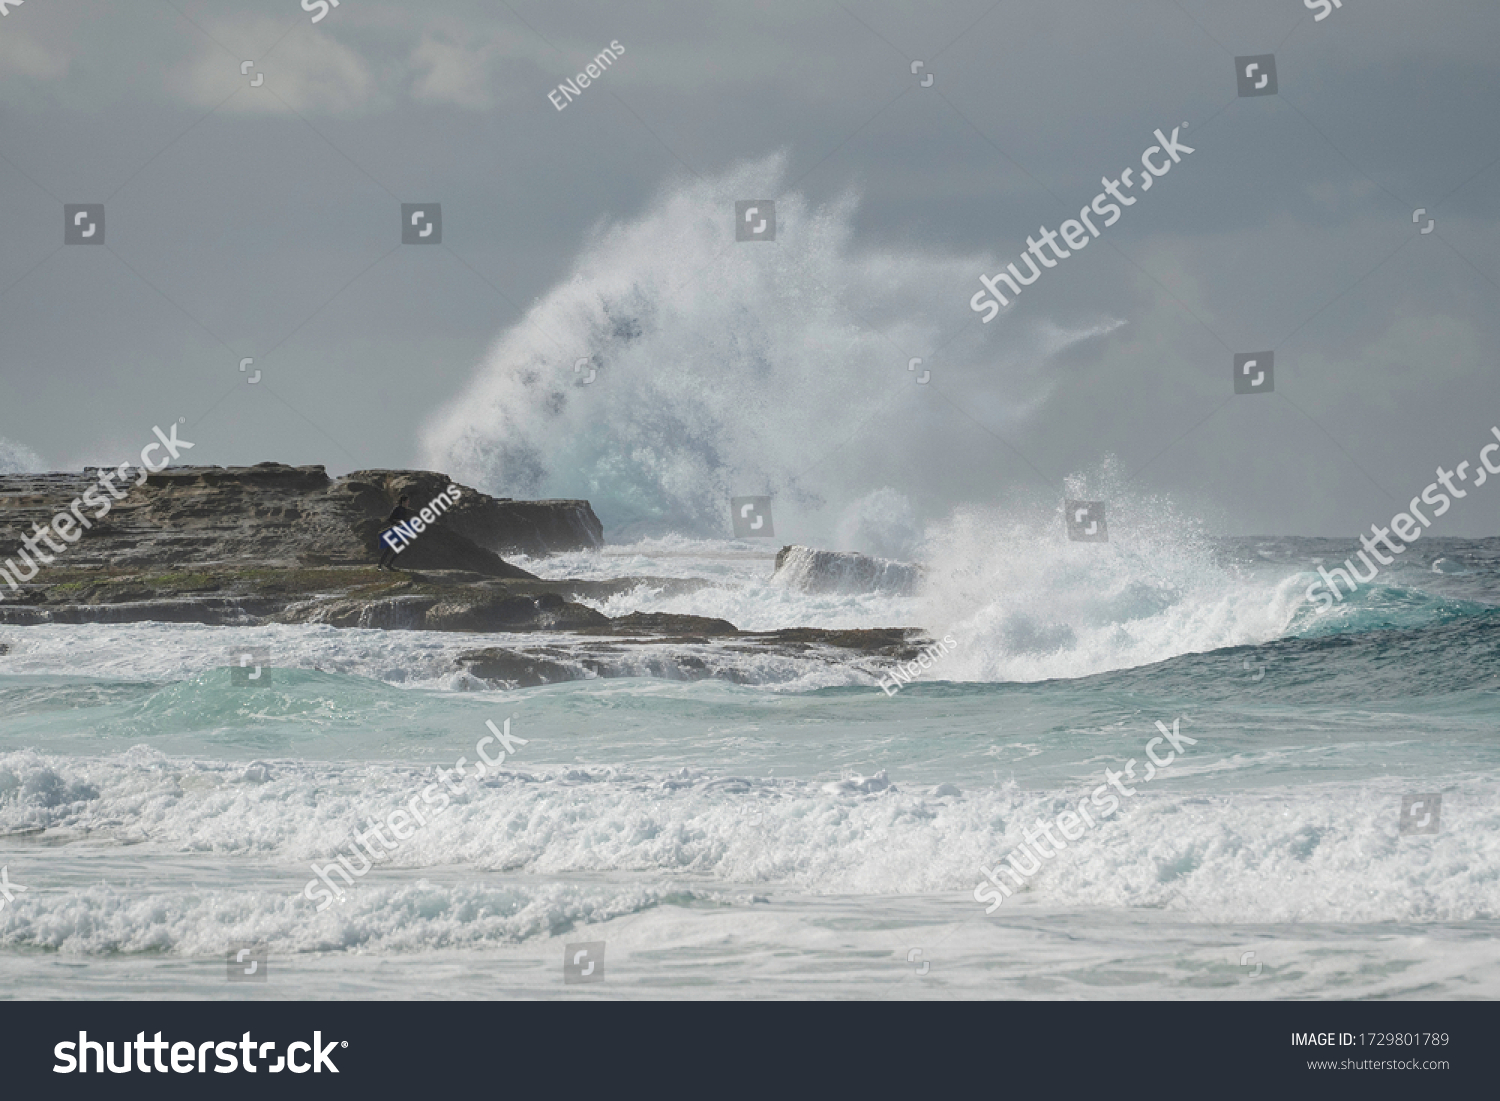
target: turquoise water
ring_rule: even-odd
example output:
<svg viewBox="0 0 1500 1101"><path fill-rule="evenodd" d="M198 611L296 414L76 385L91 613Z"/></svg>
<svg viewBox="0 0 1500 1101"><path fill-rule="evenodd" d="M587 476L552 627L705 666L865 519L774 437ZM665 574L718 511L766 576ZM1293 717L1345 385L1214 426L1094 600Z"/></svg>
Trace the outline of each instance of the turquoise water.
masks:
<svg viewBox="0 0 1500 1101"><path fill-rule="evenodd" d="M42 626L0 632L0 859L19 891L0 912L0 976L13 996L563 996L1140 997L1495 996L1500 990L1494 935L1500 910L1499 541L1436 541L1327 613L1300 598L1317 560L1343 560L1344 543L1271 539L1224 542L1188 561L1068 559L1065 545L1016 568L1063 581L995 588L995 600L952 614L941 571L917 598L807 596L775 590L762 557L705 544L653 558L651 546L630 552L630 565L667 576L714 576L717 588L669 599L644 588L608 611L756 609L774 625L874 626L906 621L955 635L959 651L892 698L875 687L879 668L743 657L742 684L619 676L518 691L493 691L456 670L461 650L537 640L306 627ZM973 895L988 868L1134 760L1135 794L1055 853L991 914ZM412 805L429 813L362 875L317 877L363 831ZM565 943L603 940L610 947L605 983L565 987L560 963ZM224 953L250 940L269 946L271 982L226 984ZM270 650L270 684L234 686L227 655L250 644ZM1441 794L1436 833L1401 832L1403 797ZM474 775L477 743L508 720L515 743L505 762ZM1189 738L1169 764L1143 779L1158 721ZM469 774L436 812L436 773L463 758ZM619 561L556 561L554 576L617 572Z"/></svg>

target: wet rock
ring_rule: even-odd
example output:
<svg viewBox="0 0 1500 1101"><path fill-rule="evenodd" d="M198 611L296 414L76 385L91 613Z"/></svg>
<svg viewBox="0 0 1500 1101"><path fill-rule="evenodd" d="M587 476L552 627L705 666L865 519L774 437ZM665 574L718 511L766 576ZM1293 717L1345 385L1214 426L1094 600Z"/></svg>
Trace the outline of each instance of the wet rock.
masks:
<svg viewBox="0 0 1500 1101"><path fill-rule="evenodd" d="M849 552L819 550L788 544L777 554L773 576L773 582L801 592L853 594L879 592L895 595L912 595L921 580L918 566Z"/></svg>
<svg viewBox="0 0 1500 1101"><path fill-rule="evenodd" d="M683 681L714 679L743 684L757 683L758 659L796 658L804 664L851 668L876 679L891 660L917 653L926 636L911 628L837 631L803 628L771 632L740 632L721 620L703 620L719 633L688 636L676 634L690 617L666 616L654 621L667 635L644 634L640 617L627 616L607 621L544 647L523 646L471 651L458 656L458 666L477 678L507 688L591 678L648 676Z"/></svg>
<svg viewBox="0 0 1500 1101"><path fill-rule="evenodd" d="M651 634L708 637L739 634L738 629L732 623L721 619L682 614L636 612L625 616L610 619L602 629L614 634Z"/></svg>
<svg viewBox="0 0 1500 1101"><path fill-rule="evenodd" d="M490 648L463 654L458 660L459 666L477 678L510 689L531 687L580 679L586 674L577 664L566 664L540 655L499 648Z"/></svg>
<svg viewBox="0 0 1500 1101"><path fill-rule="evenodd" d="M462 597L437 604L427 611L423 628L431 630L494 632L517 631L574 631L598 627L609 622L608 617L584 605L566 602L559 597L482 596Z"/></svg>

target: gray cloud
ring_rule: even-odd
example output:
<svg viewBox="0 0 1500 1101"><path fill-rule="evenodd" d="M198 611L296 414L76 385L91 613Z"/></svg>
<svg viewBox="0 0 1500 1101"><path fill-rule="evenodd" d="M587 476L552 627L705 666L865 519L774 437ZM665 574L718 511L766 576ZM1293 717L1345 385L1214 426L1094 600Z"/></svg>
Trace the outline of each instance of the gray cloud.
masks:
<svg viewBox="0 0 1500 1101"><path fill-rule="evenodd" d="M831 413L827 425L829 515L889 485L926 515L1050 487L1112 455L1144 488L1170 494L1229 530L1339 533L1361 529L1477 447L1500 413L1494 368L1497 231L1496 7L1480 0L1411 5L1365 0L1317 22L1299 0L1244 4L932 3L400 4L347 0L315 26L293 0L128 5L107 0L88 6L25 4L0 21L0 327L0 436L26 441L54 462L108 461L156 424L188 416L202 462L322 462L337 470L418 462L421 426L467 390L505 336L574 273L598 226L640 222L660 196L784 149L784 186L816 209L855 194L847 257L887 256L938 273L971 256L973 276L900 279L904 297L862 310L868 374L848 385L889 389L897 416L848 451L833 451L861 426ZM1042 224L1055 228L1150 144L1151 130L1183 123L1196 150L1099 241L1046 275L989 327L966 307L980 273L1014 258ZM1233 399L1229 375L1233 351L1276 350L1276 393ZM396 232L401 201L442 202L443 246L401 247ZM63 203L106 202L106 247L60 247ZM626 55L561 112L545 96L616 38ZM1276 53L1279 95L1237 98L1233 56ZM1487 533L1500 519L1500 505L1477 494L1441 533ZM919 390L906 369L910 357L927 360L934 382ZM1437 221L1427 236L1410 219L1419 206ZM237 365L250 356L263 378L252 386Z"/></svg>

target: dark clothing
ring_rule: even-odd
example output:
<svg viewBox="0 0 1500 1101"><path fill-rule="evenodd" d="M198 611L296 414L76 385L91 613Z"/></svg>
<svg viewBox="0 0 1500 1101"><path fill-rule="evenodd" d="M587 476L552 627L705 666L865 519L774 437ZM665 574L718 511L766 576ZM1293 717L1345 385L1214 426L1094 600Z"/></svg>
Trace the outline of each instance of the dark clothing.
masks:
<svg viewBox="0 0 1500 1101"><path fill-rule="evenodd" d="M390 542L386 537L390 528L416 517L419 513L398 504L389 516L386 522L388 526L387 531L382 532L380 539L384 550L377 564L377 568L388 568L399 552L393 548Z"/></svg>

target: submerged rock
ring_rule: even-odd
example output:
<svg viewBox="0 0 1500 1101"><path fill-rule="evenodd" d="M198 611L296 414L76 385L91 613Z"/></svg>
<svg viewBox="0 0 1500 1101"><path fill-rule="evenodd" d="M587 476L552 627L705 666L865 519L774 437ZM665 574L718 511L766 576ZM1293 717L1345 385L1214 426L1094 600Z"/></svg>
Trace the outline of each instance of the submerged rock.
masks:
<svg viewBox="0 0 1500 1101"><path fill-rule="evenodd" d="M767 632L741 632L723 621L689 616L634 615L605 620L577 634L535 645L490 647L458 655L458 668L499 688L514 689L586 679L647 676L684 681L714 679L740 684L761 683L762 671L769 665L800 672L820 669L851 670L878 678L893 661L910 660L929 639L916 629L831 630L799 628ZM684 634L684 619L719 626L711 633L701 629Z"/></svg>
<svg viewBox="0 0 1500 1101"><path fill-rule="evenodd" d="M567 663L539 654L496 648L491 648L462 655L459 660L460 667L478 679L509 688L533 687L587 678L590 671L578 662Z"/></svg>

